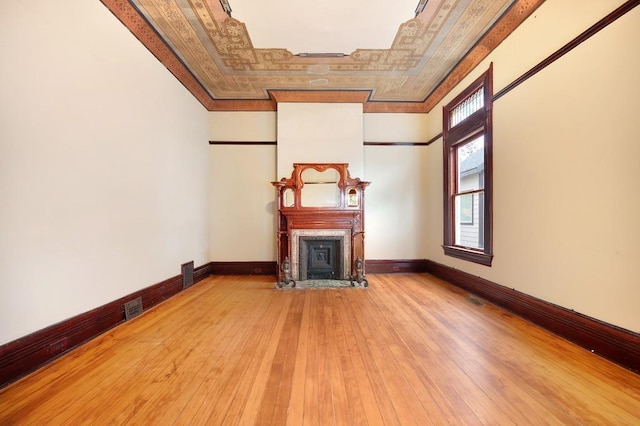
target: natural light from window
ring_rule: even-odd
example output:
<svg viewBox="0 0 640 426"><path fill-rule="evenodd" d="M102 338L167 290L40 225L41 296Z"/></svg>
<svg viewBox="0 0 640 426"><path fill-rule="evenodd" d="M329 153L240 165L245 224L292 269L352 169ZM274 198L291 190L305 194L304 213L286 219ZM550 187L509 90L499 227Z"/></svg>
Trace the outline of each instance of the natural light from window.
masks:
<svg viewBox="0 0 640 426"><path fill-rule="evenodd" d="M457 167L457 174L456 178L457 184L454 212L455 216L455 245L477 249L482 249L484 245L483 233L484 225L483 209L484 199L484 135L456 147Z"/></svg>

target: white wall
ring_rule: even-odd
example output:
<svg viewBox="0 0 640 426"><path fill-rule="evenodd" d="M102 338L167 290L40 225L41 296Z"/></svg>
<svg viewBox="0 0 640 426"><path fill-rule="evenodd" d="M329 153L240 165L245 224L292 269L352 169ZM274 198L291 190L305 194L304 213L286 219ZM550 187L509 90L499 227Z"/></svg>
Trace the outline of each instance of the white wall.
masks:
<svg viewBox="0 0 640 426"><path fill-rule="evenodd" d="M277 117L276 112L268 111L246 112L217 112L208 113L209 140L213 141L250 142L275 142L277 139Z"/></svg>
<svg viewBox="0 0 640 426"><path fill-rule="evenodd" d="M276 189L269 183L276 180L276 146L251 144L243 145L220 145L214 144L208 148L211 166L210 179L211 184L210 191L210 261L275 261L275 201ZM276 142L276 112L208 112L209 140L216 142Z"/></svg>
<svg viewBox="0 0 640 426"><path fill-rule="evenodd" d="M277 126L277 170L279 178L291 176L294 163L348 163L351 177L362 177L363 169L363 109L362 104L344 103L278 103Z"/></svg>
<svg viewBox="0 0 640 426"><path fill-rule="evenodd" d="M211 165L211 261L275 261L275 190L269 183L286 176L276 175L276 146L244 145L214 145L210 147ZM363 152L363 173L351 176L373 181L366 191L366 255L368 259L420 259L426 257L425 238L416 237L425 234L427 146L365 146ZM209 117L209 139L213 141L241 142L276 141L276 113L252 112L210 112ZM425 142L428 136L426 114L364 114L361 121L364 141L383 142ZM296 139L299 150L305 150L308 141L305 137ZM285 175L289 177L292 169L290 165ZM306 161L313 162L313 156Z"/></svg>
<svg viewBox="0 0 640 426"><path fill-rule="evenodd" d="M426 257L425 228L427 172L427 157L429 146L384 146L366 145L365 150L365 168L364 179L373 182L366 190L366 209L365 226L366 230L365 251L367 259L422 259ZM366 142L391 143L406 142L410 143L425 142L428 138L427 114L371 114L365 114L364 125L364 137Z"/></svg>
<svg viewBox="0 0 640 426"><path fill-rule="evenodd" d="M442 143L434 144L429 152L429 197L427 218L428 258L488 279L531 295L636 332L640 331L640 291L636 269L640 261L640 222L636 219L640 206L640 191L636 188L640 178L640 123L638 119L640 52L636 45L640 37L640 7L635 9L494 103L494 262L490 268L443 256L442 247ZM494 91L498 91L534 65L620 5L621 1L588 1L548 0L457 88L442 103L447 102L487 68L490 60L494 62ZM430 113L431 133L441 130L441 104Z"/></svg>
<svg viewBox="0 0 640 426"><path fill-rule="evenodd" d="M215 261L274 261L276 256L275 189L270 182L275 181L275 167L276 159L275 146L250 145L246 146L228 145L213 145L210 149L211 173L211 209L210 260Z"/></svg>
<svg viewBox="0 0 640 426"><path fill-rule="evenodd" d="M101 3L78 0L55 2L41 0L28 4L4 2L0 16L0 48L4 60L0 72L0 258L0 345L181 273L179 264L193 260L197 266L208 262L208 171L206 110Z"/></svg>

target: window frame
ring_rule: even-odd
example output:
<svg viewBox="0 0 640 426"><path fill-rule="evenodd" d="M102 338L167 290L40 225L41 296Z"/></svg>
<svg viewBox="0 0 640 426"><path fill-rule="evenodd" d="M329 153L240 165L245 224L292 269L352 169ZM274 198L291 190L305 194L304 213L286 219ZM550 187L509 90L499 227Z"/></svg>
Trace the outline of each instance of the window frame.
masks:
<svg viewBox="0 0 640 426"><path fill-rule="evenodd" d="M443 107L443 163L444 179L443 184L444 206L444 230L443 247L445 255L469 261L491 267L493 256L493 250L492 246L493 238L493 173L492 150L493 141L492 122L493 90L492 84L493 64L490 64L489 68L469 86L450 102ZM484 217L483 229L484 233L484 246L481 250L455 244L455 198L458 172L456 147L467 142L484 134L484 207L483 211ZM453 126L451 124L451 114L454 109L476 92L482 89L484 93L484 106Z"/></svg>

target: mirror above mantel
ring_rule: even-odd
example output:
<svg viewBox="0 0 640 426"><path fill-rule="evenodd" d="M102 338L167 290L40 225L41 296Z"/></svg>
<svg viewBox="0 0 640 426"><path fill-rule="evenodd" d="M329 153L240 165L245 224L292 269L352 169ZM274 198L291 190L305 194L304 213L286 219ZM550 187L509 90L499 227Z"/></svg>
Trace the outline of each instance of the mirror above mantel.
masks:
<svg viewBox="0 0 640 426"><path fill-rule="evenodd" d="M301 173L302 184L301 193L301 207L338 207L340 204L340 189L338 186L340 175L337 169L330 167L323 170L319 171L311 167L303 169Z"/></svg>
<svg viewBox="0 0 640 426"><path fill-rule="evenodd" d="M272 184L278 188L278 207L286 209L359 209L363 200L363 189L370 184L357 178L351 178L348 168L348 163L295 163L291 178L284 178Z"/></svg>

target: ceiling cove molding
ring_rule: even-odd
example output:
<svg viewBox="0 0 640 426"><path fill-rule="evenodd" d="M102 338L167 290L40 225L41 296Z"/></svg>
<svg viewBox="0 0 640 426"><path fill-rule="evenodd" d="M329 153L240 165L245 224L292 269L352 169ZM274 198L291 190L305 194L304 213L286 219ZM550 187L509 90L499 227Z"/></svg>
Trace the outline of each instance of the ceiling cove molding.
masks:
<svg viewBox="0 0 640 426"><path fill-rule="evenodd" d="M492 27L457 65L452 71L423 102L379 101L370 101L371 90L336 90L332 91L312 90L304 91L290 90L269 90L270 99L237 100L233 99L216 99L211 96L174 52L162 39L135 7L128 0L100 0L167 69L185 86L208 111L277 111L277 102L306 102L363 103L363 111L369 113L427 113L432 109L465 77L528 17L542 4L545 0L518 0L511 6L500 20Z"/></svg>
<svg viewBox="0 0 640 426"><path fill-rule="evenodd" d="M205 108L210 109L215 101L182 62L178 57L161 38L134 6L126 0L100 0L131 32L198 100Z"/></svg>
<svg viewBox="0 0 640 426"><path fill-rule="evenodd" d="M277 103L282 102L293 102L336 103L366 103L370 95L370 91L329 90L305 90L301 91L297 90L269 90L270 97Z"/></svg>
<svg viewBox="0 0 640 426"><path fill-rule="evenodd" d="M459 63L455 67L452 71L425 100L425 112L429 112L477 66L504 40L541 5L543 4L545 0L519 0L508 9L503 16L479 41Z"/></svg>

